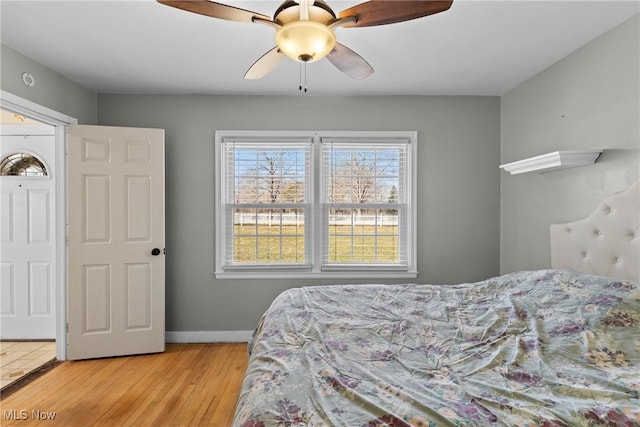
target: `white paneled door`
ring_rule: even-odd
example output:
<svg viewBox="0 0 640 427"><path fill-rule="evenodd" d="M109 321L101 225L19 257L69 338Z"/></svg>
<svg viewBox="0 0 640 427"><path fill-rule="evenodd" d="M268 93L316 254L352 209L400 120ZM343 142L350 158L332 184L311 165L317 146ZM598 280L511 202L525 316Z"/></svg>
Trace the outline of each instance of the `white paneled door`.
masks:
<svg viewBox="0 0 640 427"><path fill-rule="evenodd" d="M164 174L164 131L160 129L147 129L73 125L67 127L68 155L67 165L68 183L68 257L67 358L72 360L135 354L163 352L165 345Z"/></svg>
<svg viewBox="0 0 640 427"><path fill-rule="evenodd" d="M44 176L0 176L0 241L1 245L0 260L0 330L2 339L55 339L55 313L54 282L55 254L55 195L54 144L53 127L50 135L7 135L4 128L0 146L0 160L13 153L26 153L34 155L43 163L48 175Z"/></svg>

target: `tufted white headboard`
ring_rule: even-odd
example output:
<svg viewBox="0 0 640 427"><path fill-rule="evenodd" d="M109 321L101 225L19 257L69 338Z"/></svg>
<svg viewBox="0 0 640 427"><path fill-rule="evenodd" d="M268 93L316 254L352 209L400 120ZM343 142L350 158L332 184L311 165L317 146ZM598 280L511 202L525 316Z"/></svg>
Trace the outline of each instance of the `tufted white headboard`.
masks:
<svg viewBox="0 0 640 427"><path fill-rule="evenodd" d="M567 268L587 273L640 282L640 180L625 191L608 196L589 217L564 224L553 224L550 228L552 268Z"/></svg>

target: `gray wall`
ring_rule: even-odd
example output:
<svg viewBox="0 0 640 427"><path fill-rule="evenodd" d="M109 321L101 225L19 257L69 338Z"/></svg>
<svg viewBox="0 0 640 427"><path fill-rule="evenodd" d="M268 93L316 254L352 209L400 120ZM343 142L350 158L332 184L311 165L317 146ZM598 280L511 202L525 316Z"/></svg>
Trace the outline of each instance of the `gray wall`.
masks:
<svg viewBox="0 0 640 427"><path fill-rule="evenodd" d="M549 268L550 264L548 228L550 224L568 221L586 216L595 208L606 194L622 190L638 179L640 134L640 46L640 15L636 16L594 40L502 97L501 124L501 164L557 150L601 148L605 150L595 165L541 174L533 173L512 176L503 171L501 177L501 273L527 269Z"/></svg>
<svg viewBox="0 0 640 427"><path fill-rule="evenodd" d="M91 91L33 60L4 44L0 44L0 88L5 91L56 111L77 119L80 124L95 124L97 119L97 94ZM29 73L35 78L35 86L29 87L23 83L22 78L24 71Z"/></svg>
<svg viewBox="0 0 640 427"><path fill-rule="evenodd" d="M281 130L418 130L418 256L419 282L452 283L481 280L497 274L499 267L499 178L500 100L496 97L363 97L156 95L98 95L98 124L105 125L153 127L166 129L167 265L167 331L213 331L252 330L261 314L276 294L287 288L312 282L299 280L278 281L218 280L214 278L214 132L218 129ZM359 282L376 282L371 279Z"/></svg>

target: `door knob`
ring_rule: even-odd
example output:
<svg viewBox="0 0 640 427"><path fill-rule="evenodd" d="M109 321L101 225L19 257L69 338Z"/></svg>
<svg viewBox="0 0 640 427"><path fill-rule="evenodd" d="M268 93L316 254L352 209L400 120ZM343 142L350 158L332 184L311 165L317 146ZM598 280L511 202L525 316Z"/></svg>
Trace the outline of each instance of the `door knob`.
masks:
<svg viewBox="0 0 640 427"><path fill-rule="evenodd" d="M154 248L153 250L152 248L151 255L156 256L160 255L161 251L159 248Z"/></svg>

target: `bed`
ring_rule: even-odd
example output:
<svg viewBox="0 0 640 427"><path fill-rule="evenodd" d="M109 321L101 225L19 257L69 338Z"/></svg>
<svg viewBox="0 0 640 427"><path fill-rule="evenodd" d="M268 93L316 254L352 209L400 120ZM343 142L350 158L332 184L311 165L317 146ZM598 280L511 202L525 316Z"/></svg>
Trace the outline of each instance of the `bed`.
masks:
<svg viewBox="0 0 640 427"><path fill-rule="evenodd" d="M638 283L638 232L640 189L637 183L624 192L609 197L594 213L583 220L551 226L552 269L515 272L476 283L446 286L412 284L315 286L287 290L278 296L262 317L250 345L250 360L236 408L234 427L286 426L460 426L483 425L530 426L640 426L640 287Z"/></svg>

